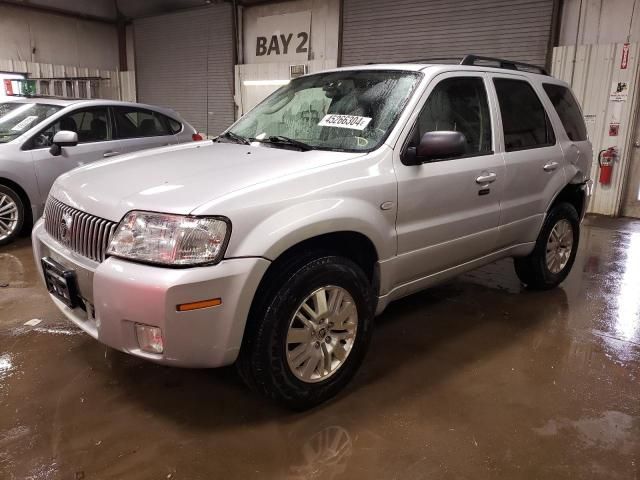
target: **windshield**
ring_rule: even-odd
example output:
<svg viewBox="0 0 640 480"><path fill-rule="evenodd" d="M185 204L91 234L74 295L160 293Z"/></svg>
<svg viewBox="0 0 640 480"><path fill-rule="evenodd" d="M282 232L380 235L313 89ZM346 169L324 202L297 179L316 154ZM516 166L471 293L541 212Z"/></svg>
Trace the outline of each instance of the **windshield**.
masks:
<svg viewBox="0 0 640 480"><path fill-rule="evenodd" d="M331 72L307 76L292 80L289 84L279 89L246 115L227 133L226 138L242 137L254 141L263 141L279 145L292 145L283 140L293 140L304 143L308 148L344 151L369 151L375 149L384 141L421 77L420 73L401 71L362 70Z"/></svg>
<svg viewBox="0 0 640 480"><path fill-rule="evenodd" d="M6 143L18 137L23 133L63 108L62 106L32 103L7 102L5 103L0 103L0 143Z"/></svg>

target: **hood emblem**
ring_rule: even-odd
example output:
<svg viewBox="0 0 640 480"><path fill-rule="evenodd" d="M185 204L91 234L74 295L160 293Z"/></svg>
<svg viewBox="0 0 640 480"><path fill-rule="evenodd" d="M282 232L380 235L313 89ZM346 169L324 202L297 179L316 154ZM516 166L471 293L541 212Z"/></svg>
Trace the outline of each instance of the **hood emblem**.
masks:
<svg viewBox="0 0 640 480"><path fill-rule="evenodd" d="M65 214L62 218L59 225L59 232L60 238L64 244L70 243L72 232L73 217L69 214Z"/></svg>

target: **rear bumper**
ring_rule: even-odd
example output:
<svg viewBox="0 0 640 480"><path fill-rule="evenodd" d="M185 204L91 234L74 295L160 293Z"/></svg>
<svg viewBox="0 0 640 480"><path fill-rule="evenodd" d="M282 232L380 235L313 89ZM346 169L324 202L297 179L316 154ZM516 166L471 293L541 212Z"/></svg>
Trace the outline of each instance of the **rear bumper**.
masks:
<svg viewBox="0 0 640 480"><path fill-rule="evenodd" d="M581 185L582 190L584 194L584 206L581 213L580 222L582 223L586 215L589 203L589 200L592 195L593 191L593 180L589 179Z"/></svg>
<svg viewBox="0 0 640 480"><path fill-rule="evenodd" d="M76 254L57 242L46 233L43 223L40 221L35 225L32 238L36 263L42 277L40 258L47 256L77 273L80 295L86 304L86 310L79 307L71 309L52 296L52 300L71 321L97 340L116 349L159 363L185 367L215 367L233 363L239 351L250 305L259 283L269 264L266 259L252 258L226 260L214 266L183 269L171 269L139 264L111 257L99 264ZM152 354L140 350L135 332L136 323L162 328L164 350L162 354ZM178 313L176 305L219 297L223 303L219 306Z"/></svg>

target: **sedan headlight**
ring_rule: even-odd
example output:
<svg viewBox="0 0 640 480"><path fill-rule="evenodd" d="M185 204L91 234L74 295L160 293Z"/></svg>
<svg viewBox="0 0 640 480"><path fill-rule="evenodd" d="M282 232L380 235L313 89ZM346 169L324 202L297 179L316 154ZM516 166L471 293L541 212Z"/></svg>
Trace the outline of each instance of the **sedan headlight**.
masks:
<svg viewBox="0 0 640 480"><path fill-rule="evenodd" d="M185 266L216 263L222 259L231 230L229 220L223 217L196 217L140 211L132 211L125 216L118 226L110 243L107 254L137 261L162 265Z"/></svg>

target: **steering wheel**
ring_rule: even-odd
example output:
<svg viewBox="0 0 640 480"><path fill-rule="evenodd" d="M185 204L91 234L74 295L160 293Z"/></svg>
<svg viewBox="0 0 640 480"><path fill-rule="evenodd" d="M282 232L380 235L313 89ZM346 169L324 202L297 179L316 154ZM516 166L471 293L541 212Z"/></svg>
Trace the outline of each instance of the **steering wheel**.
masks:
<svg viewBox="0 0 640 480"><path fill-rule="evenodd" d="M34 137L34 146L37 148L42 148L51 146L52 142L53 136L52 134L48 134L45 132L41 132Z"/></svg>

